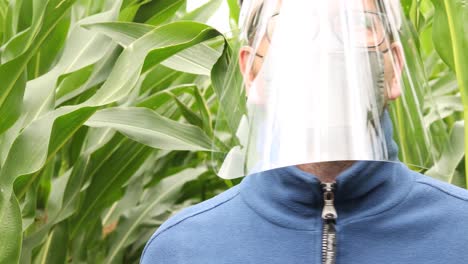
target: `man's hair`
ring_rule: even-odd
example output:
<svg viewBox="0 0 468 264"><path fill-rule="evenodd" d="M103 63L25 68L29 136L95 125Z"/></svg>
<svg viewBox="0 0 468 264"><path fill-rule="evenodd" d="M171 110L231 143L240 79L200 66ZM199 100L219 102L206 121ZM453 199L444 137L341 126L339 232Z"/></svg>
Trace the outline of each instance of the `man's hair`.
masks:
<svg viewBox="0 0 468 264"><path fill-rule="evenodd" d="M260 17L262 12L263 6L264 1L268 0L263 0L250 12L250 16L246 18L246 22L243 26L244 38L248 41L249 45L252 45L254 36L258 26L260 22ZM400 0L376 0L379 9L384 11L388 15L389 19L389 23L396 25L398 30L400 30L402 26L402 18L400 8ZM393 35L393 32L389 32L390 34L391 41L394 41L395 39ZM241 7L245 0L238 0Z"/></svg>

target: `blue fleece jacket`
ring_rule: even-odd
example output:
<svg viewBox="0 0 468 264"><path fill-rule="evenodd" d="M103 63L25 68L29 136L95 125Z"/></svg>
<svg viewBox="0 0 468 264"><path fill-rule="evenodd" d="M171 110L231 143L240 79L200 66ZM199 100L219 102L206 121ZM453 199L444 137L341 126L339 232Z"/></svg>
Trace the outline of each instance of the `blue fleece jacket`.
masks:
<svg viewBox="0 0 468 264"><path fill-rule="evenodd" d="M246 264L280 264L321 264L322 209L323 197L319 180L312 174L307 173L294 166L290 166L249 175L238 185L206 201L183 210L168 220L156 231L148 242L142 255L141 264L169 264ZM338 215L336 223L337 237L337 264L401 264L405 263L444 264L468 264L468 191L412 171L400 162L359 161L343 172L336 178L335 205ZM391 140L389 146L394 159L397 152L396 143ZM387 126L392 126L387 115Z"/></svg>

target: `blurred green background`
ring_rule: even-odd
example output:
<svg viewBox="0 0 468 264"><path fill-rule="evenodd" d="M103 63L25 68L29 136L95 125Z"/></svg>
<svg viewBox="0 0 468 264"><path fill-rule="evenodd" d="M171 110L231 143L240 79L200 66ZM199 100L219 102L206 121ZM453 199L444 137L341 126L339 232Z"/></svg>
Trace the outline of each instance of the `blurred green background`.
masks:
<svg viewBox="0 0 468 264"><path fill-rule="evenodd" d="M225 190L240 181L223 181L215 175L210 159L213 149L223 154L228 148L221 139L212 145L216 115L220 109L235 123L238 110L232 108L242 96L239 73L227 76L236 50L236 33L239 8L236 0L210 0L187 12L187 0L0 0L0 263L138 263L144 244L163 221L180 209L207 199ZM466 189L465 154L464 140L468 135L464 127L464 109L467 104L468 74L468 6L464 0L402 0L403 9L408 20L404 44L410 46L410 60L424 68L410 68L420 81L422 90L431 91L431 96L422 98L424 118L435 141L428 149L437 154L437 160L421 172ZM226 20L233 31L221 32L206 23L222 5L227 6ZM401 161L411 161L411 143L415 138L401 143ZM405 134L403 123L395 126L400 135ZM226 77L235 89L226 89Z"/></svg>

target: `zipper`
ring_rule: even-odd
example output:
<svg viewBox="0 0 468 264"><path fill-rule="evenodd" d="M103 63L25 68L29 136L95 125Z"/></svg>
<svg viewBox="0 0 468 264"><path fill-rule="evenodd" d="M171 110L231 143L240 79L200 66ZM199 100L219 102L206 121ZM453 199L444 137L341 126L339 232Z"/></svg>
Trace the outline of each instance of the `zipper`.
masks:
<svg viewBox="0 0 468 264"><path fill-rule="evenodd" d="M321 217L323 221L322 238L322 264L336 264L336 251L337 243L336 230L335 226L336 224L337 214L336 210L334 206L334 192L336 188L336 182L326 183L322 182L321 185L323 193L323 198L324 204Z"/></svg>

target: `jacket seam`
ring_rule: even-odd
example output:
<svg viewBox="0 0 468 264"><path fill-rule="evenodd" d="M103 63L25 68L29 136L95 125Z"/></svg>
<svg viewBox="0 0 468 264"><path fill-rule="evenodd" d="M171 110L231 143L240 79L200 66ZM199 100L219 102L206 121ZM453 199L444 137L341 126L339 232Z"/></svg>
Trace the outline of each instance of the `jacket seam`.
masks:
<svg viewBox="0 0 468 264"><path fill-rule="evenodd" d="M438 190L448 195L460 200L467 201L468 201L468 198L465 198L458 195L452 193L442 188L427 182L421 181L417 181L417 183L423 184Z"/></svg>
<svg viewBox="0 0 468 264"><path fill-rule="evenodd" d="M213 205L213 206L193 213L168 226L160 231L151 238L147 244L147 245L143 251L142 256L146 253L147 250L150 246L153 241L162 234L173 227L188 219L211 210L230 201L239 195L239 191L238 191L230 197L227 198L223 201Z"/></svg>

